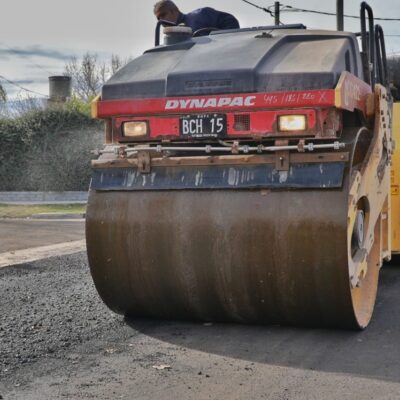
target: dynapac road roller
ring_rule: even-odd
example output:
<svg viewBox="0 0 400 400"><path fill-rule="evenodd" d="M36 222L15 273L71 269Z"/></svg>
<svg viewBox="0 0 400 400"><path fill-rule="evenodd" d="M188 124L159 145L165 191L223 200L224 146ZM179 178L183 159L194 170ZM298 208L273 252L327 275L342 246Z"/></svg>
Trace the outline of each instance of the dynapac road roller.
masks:
<svg viewBox="0 0 400 400"><path fill-rule="evenodd" d="M102 299L114 311L129 315L161 318L359 328L365 328L371 319L377 292L379 269L400 247L398 192L398 171L392 168L395 155L392 129L393 109L388 84L384 38L381 27L374 25L372 10L365 2L361 4L361 33L357 35L340 31L308 30L302 25L273 26L211 32L203 37L182 26L165 28L164 44L155 46L117 72L103 87L101 95L93 104L93 113L106 121L106 143L93 167L86 222L88 258L94 282ZM391 208L391 182L395 207Z"/></svg>

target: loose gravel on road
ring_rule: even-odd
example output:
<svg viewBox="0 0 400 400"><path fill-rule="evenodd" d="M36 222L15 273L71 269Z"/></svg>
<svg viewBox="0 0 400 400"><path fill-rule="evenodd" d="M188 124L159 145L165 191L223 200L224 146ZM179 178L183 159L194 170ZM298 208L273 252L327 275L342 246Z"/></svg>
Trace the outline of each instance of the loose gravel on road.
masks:
<svg viewBox="0 0 400 400"><path fill-rule="evenodd" d="M91 279L85 253L49 259L0 270L0 399L117 399L224 399L297 399L400 399L400 267L388 267L383 270L379 297L374 320L365 332L312 330L276 327L247 326L142 320L126 320L108 310L99 299Z"/></svg>
<svg viewBox="0 0 400 400"><path fill-rule="evenodd" d="M0 330L1 350L0 367L1 371L9 374L14 373L18 366L55 354L62 356L71 344L90 342L92 339L107 335L109 330L116 330L118 326L123 325L122 319L105 308L99 300L91 282L87 278L85 257L75 255L70 257L70 262L68 266L63 265L60 259L54 258L38 263L11 268L6 271L0 271L0 280L1 284L0 301L2 312L0 319ZM7 285L2 289L5 275L7 279Z"/></svg>

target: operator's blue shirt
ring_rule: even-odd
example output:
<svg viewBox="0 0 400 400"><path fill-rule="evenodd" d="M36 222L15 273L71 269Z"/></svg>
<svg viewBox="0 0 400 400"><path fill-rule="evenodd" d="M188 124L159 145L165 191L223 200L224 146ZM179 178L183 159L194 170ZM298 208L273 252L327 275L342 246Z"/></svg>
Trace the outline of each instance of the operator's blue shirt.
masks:
<svg viewBox="0 0 400 400"><path fill-rule="evenodd" d="M192 28L193 32L203 28L230 29L236 29L240 28L238 20L232 15L228 13L219 11L209 7L203 7L195 10L187 14L180 13L177 23L180 24L184 24Z"/></svg>

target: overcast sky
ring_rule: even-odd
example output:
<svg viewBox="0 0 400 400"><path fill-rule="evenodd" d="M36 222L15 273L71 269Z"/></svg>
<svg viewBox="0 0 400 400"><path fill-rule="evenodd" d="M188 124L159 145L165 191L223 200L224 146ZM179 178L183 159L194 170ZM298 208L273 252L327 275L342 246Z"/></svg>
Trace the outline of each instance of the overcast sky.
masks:
<svg viewBox="0 0 400 400"><path fill-rule="evenodd" d="M1 0L2 8L2 19L0 25L0 75L26 88L46 95L48 91L47 76L63 73L65 62L72 56L80 57L83 53L90 51L98 54L100 58L108 59L112 53L125 57L135 57L153 45L155 21L152 11L155 0L148 1L144 0L71 0L67 2L59 0ZM274 24L270 15L247 4L240 0L209 0L205 1L185 0L175 0L177 4L184 13L199 7L207 6L230 12L236 16L242 27L266 25ZM300 22L311 28L335 29L335 17L303 13L286 12L281 14L281 22L286 23L295 23ZM376 17L400 18L400 0L369 0ZM305 9L331 12L335 12L336 0L284 0L283 4ZM398 52L400 53L400 22L380 21L386 35L395 35L399 36L387 36L386 40L388 53ZM356 0L345 0L345 14L358 15L360 2ZM345 30L360 31L358 20L345 18ZM16 96L21 90L1 80L10 97ZM264 8L273 5L273 0L251 0Z"/></svg>

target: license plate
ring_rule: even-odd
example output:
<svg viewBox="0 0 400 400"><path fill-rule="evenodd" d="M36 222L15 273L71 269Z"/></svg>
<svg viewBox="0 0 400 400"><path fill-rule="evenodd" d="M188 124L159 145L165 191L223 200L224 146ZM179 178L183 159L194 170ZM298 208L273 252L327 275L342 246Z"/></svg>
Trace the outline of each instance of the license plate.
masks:
<svg viewBox="0 0 400 400"><path fill-rule="evenodd" d="M204 114L200 115L192 115L182 116L180 119L180 134L184 136L196 138L215 138L226 135L227 130L226 115L222 114Z"/></svg>

